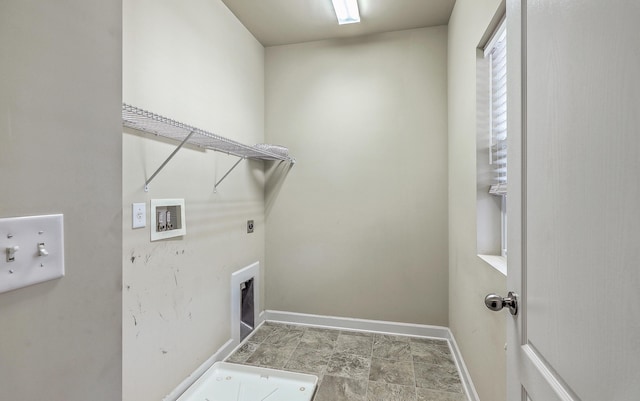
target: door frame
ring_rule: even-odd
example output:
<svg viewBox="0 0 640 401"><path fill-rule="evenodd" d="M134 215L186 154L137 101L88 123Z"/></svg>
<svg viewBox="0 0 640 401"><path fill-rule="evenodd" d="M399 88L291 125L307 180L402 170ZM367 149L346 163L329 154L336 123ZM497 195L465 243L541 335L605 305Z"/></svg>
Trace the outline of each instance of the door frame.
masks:
<svg viewBox="0 0 640 401"><path fill-rule="evenodd" d="M509 129L508 141L509 163L508 171L509 203L507 229L509 249L507 257L508 272L507 277L507 288L518 294L519 312L517 316L507 318L507 400L526 400L520 380L520 350L526 328L522 327L526 313L526 294L524 282L525 257L526 223L523 213L526 191L526 160L524 160L526 141L526 13L526 0L507 0L506 8L507 38L507 106L508 114L507 125Z"/></svg>

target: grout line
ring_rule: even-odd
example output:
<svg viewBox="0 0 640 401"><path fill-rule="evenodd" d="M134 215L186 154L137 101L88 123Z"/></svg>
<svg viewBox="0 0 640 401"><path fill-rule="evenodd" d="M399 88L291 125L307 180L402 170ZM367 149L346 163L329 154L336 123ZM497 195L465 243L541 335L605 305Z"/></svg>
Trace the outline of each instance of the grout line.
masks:
<svg viewBox="0 0 640 401"><path fill-rule="evenodd" d="M371 345L371 350L369 360L369 367L366 380L366 384L365 399L368 399L369 391L369 386L371 374L371 369L373 361L373 355L375 343L375 339L376 335L375 334L372 336Z"/></svg>
<svg viewBox="0 0 640 401"><path fill-rule="evenodd" d="M331 351L328 357L327 363L323 368L321 374L323 378L327 375L328 367L337 351L338 351L339 340L342 335L347 336L350 334L343 334L341 329L331 328L330 331L339 333L332 343ZM376 337L381 333L372 333L374 335L365 338L371 338L369 358L369 366L366 378L366 387L365 398L368 396L371 370L374 357L375 343ZM290 362L295 352L302 345L302 338L307 331L308 326L288 323L287 333L294 331L291 327L302 327L304 333L298 339L293 350L286 360L282 369ZM418 395L417 377L415 367L417 363L414 358L415 356L410 348L411 359L407 361L403 360L384 358L377 358L380 359L398 362L411 362L412 376L416 399ZM445 340L446 344L432 344L436 348L441 348L446 347L450 355L452 353L450 340ZM270 333L260 342L251 341L259 345L266 344L266 340L273 333ZM361 333L370 333L369 331L355 330L345 330L346 333L352 332ZM446 393L459 394L455 392L451 392L441 389L427 389ZM459 370L456 364L457 377L462 385L462 378ZM444 366L444 364L425 363L421 362L419 363L432 366ZM419 336L402 335L409 338L409 345L411 342L411 338L424 338ZM255 332L250 336L245 341L249 343ZM387 385L398 385L395 383L391 383L380 381ZM249 359L256 351L250 353L245 361ZM319 385L314 395L314 400L318 393ZM464 385L463 386L463 394L467 395L464 391ZM262 325L255 329L260 329Z"/></svg>

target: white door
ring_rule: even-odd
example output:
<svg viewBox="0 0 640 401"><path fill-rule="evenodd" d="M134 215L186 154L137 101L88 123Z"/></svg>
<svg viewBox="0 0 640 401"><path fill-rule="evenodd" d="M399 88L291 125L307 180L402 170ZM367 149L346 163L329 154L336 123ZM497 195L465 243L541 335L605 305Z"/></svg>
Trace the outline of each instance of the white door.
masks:
<svg viewBox="0 0 640 401"><path fill-rule="evenodd" d="M535 401L640 401L640 0L507 0L509 68L509 232L508 281L509 289L519 294L520 313L508 321L508 401L530 400Z"/></svg>

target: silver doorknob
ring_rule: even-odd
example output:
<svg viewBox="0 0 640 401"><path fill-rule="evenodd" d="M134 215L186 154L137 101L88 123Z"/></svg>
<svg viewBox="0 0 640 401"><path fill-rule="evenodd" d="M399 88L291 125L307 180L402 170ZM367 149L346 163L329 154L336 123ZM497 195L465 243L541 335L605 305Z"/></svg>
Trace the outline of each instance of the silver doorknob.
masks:
<svg viewBox="0 0 640 401"><path fill-rule="evenodd" d="M509 307L510 313L515 316L518 312L518 297L516 293L509 291L507 297L502 297L496 294L488 294L485 298L485 304L490 310L495 311L500 311L505 307Z"/></svg>

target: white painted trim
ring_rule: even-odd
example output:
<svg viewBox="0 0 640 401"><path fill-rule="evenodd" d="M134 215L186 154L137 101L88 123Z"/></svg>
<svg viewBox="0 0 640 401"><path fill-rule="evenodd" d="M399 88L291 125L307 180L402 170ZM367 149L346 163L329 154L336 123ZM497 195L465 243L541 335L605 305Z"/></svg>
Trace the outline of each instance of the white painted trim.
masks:
<svg viewBox="0 0 640 401"><path fill-rule="evenodd" d="M506 277L507 275L507 258L503 256L495 255L488 255L478 254L477 256L496 270Z"/></svg>
<svg viewBox="0 0 640 401"><path fill-rule="evenodd" d="M452 332L447 327L415 324L339 317L306 314L280 311L267 310L260 312L256 320L256 329L267 321L307 326L388 334L435 338L448 341L455 362L458 368L463 386L469 401L479 401L479 398ZM220 349L191 374L161 401L175 401L216 362L225 360L246 342L250 340L255 331L241 343L236 343L233 339L229 339Z"/></svg>
<svg viewBox="0 0 640 401"><path fill-rule="evenodd" d="M163 398L163 401L175 401L209 369L215 362L222 361L228 355L232 353L234 349L233 340L229 339L227 342L185 379L170 393Z"/></svg>
<svg viewBox="0 0 640 401"><path fill-rule="evenodd" d="M479 398L452 332L447 327L404 323L350 318L316 315L279 311L267 310L261 315L262 321L268 321L318 327L330 328L344 330L354 330L378 333L426 337L448 340L454 359L459 371L462 383L469 401L479 401Z"/></svg>
<svg viewBox="0 0 640 401"><path fill-rule="evenodd" d="M150 213L151 217L150 232L150 241L156 241L181 236L186 236L186 218L185 199L150 199ZM168 207L170 206L178 207L180 211L180 215L179 216L181 227L180 228L163 231L157 231L157 208L164 207ZM173 219L177 219L178 216L174 216Z"/></svg>
<svg viewBox="0 0 640 401"><path fill-rule="evenodd" d="M240 284L254 277L254 312L261 311L260 298L260 289L261 283L259 262L255 262L246 267L235 272L231 276L231 329L231 338L234 342L234 346L240 345L240 303L241 295Z"/></svg>
<svg viewBox="0 0 640 401"><path fill-rule="evenodd" d="M223 358L223 362L226 362L230 356L234 354L237 351L246 343L252 340L250 339L265 322L264 320L263 320L258 323L256 320L256 322L255 329L241 342L234 348Z"/></svg>
<svg viewBox="0 0 640 401"><path fill-rule="evenodd" d="M480 40L478 44L477 49L483 51L487 46L498 26L503 23L503 20L506 20L506 0L502 0L495 13L494 16L487 27Z"/></svg>
<svg viewBox="0 0 640 401"><path fill-rule="evenodd" d="M163 401L175 401L199 378L216 362L223 360L233 353L240 345L240 307L239 302L234 301L240 299L240 284L245 281L251 278L255 278L254 285L254 307L257 314L255 323L257 328L264 320L265 313L261 310L260 299L260 276L259 261L248 266L231 274L231 316L232 324L231 331L232 337L210 357L192 373L179 384L173 391L163 398Z"/></svg>
<svg viewBox="0 0 640 401"><path fill-rule="evenodd" d="M244 342L236 344L233 339L230 339L210 357L192 373L170 393L164 397L162 401L175 401L209 369L216 362L225 360L244 344ZM262 310L256 318L256 329L264 323L265 312ZM255 331L245 339L245 342L250 339L255 332Z"/></svg>
<svg viewBox="0 0 640 401"><path fill-rule="evenodd" d="M472 382L470 374L463 359L462 355L460 351L453 335L449 329L448 329L450 337L448 338L450 346L454 359L459 371L461 380L469 401L480 401L479 396L476 391L475 387Z"/></svg>
<svg viewBox="0 0 640 401"><path fill-rule="evenodd" d="M380 333L408 335L412 336L429 337L444 339L449 339L450 333L449 329L445 327L382 321L351 318L317 315L281 311L265 310L265 320L275 322L296 324L306 326L323 327L344 330L362 331Z"/></svg>
<svg viewBox="0 0 640 401"><path fill-rule="evenodd" d="M503 13L500 21L497 26L492 33L490 38L486 44L483 49L483 54L485 59L491 51L492 51L499 39L506 29L506 14Z"/></svg>
<svg viewBox="0 0 640 401"><path fill-rule="evenodd" d="M507 259L509 270L507 278L507 288L520 295L519 304L526 306L526 294L522 291L526 286L526 270L524 265L526 252L526 176L526 122L527 76L526 65L527 49L526 2L519 0L507 0L507 71L508 77L507 88L509 137L508 135L509 160L508 179L510 192L509 197L507 230L509 249ZM506 377L506 398L513 401L526 399L523 395L521 378L524 374L521 351L521 345L525 335L526 326L523 319L525 312L521 307L516 318L507 318L506 326L507 334Z"/></svg>

